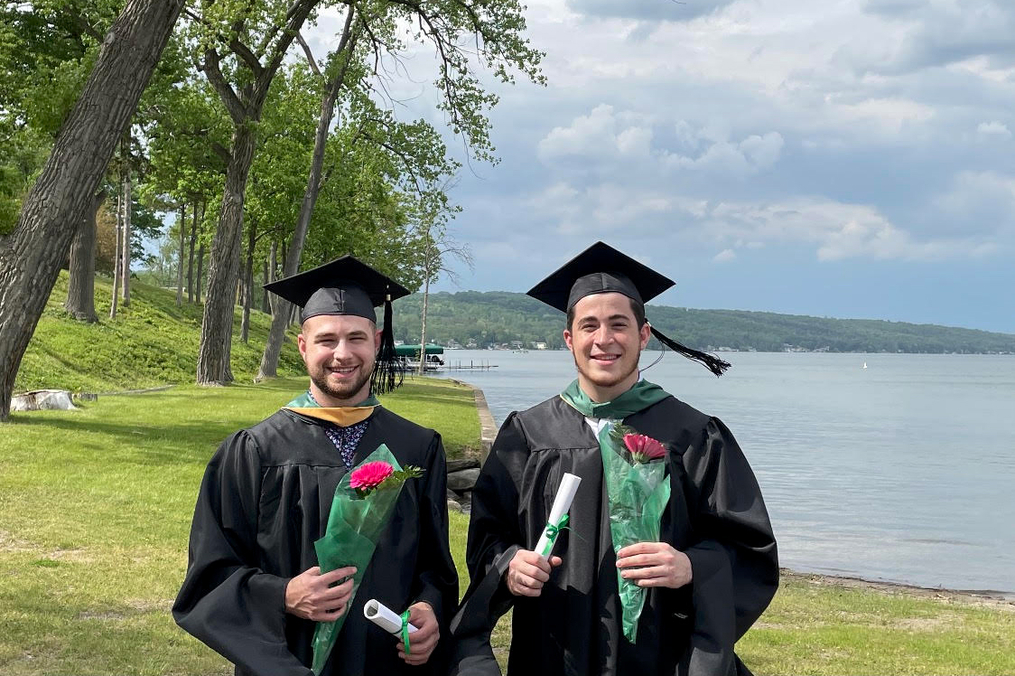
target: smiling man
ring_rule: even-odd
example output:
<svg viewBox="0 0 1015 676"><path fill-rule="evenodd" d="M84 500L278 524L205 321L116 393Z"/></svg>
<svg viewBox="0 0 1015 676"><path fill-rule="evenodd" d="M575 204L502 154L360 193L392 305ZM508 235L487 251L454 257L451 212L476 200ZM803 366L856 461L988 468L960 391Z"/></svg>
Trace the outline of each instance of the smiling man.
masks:
<svg viewBox="0 0 1015 676"><path fill-rule="evenodd" d="M322 674L338 676L372 674L443 674L446 615L454 611L458 592L457 575L448 545L445 456L440 436L384 409L371 390L393 388L393 341L390 329L390 302L409 291L349 255L322 266L264 287L301 307L298 345L310 378L309 390L269 418L226 439L209 462L199 494L191 533L188 573L172 610L178 624L235 664L237 675L308 675L315 625L348 615ZM423 467L423 477L407 480L354 599L350 577L355 568L320 572L313 543L324 535L336 487L344 475L383 442L402 465ZM417 627L406 654L404 644L363 618L363 604L374 597L392 609L409 610L408 621ZM385 331L378 330L375 306L385 304Z"/></svg>
<svg viewBox="0 0 1015 676"><path fill-rule="evenodd" d="M531 296L567 313L564 339L573 356L578 376L559 396L506 418L474 489L467 555L471 584L451 628L458 642L452 674L500 674L489 643L491 627L510 606L514 608L508 673L528 676L661 675L721 676L750 673L733 652L734 644L767 607L779 584L776 544L756 479L730 431L717 419L701 413L639 376L639 358L652 334L670 348L720 374L729 364L670 340L646 323L644 303L673 285L672 281L599 241L528 292ZM620 422L664 444L670 496L662 511L660 541L640 542L615 549L611 535L610 500L604 481L604 453L599 434L608 424ZM581 477L567 528L559 531L550 561L532 551L544 529L557 488L565 471ZM633 641L623 629L618 575L647 590Z"/></svg>

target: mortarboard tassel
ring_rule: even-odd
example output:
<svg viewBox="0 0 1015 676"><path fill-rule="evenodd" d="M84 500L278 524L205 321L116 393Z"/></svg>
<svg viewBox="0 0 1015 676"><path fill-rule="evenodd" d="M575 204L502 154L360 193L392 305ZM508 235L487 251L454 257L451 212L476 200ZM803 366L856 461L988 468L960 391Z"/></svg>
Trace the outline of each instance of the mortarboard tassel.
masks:
<svg viewBox="0 0 1015 676"><path fill-rule="evenodd" d="M651 327L651 333L662 343L666 346L689 359L700 362L714 374L718 377L731 367L731 364L713 355L689 348L669 338L663 334L654 327Z"/></svg>
<svg viewBox="0 0 1015 676"><path fill-rule="evenodd" d="M373 394L384 394L392 391L402 384L404 377L403 371L398 368L394 342L392 322L392 306L390 294L385 298L383 325L381 340L374 371L371 380Z"/></svg>

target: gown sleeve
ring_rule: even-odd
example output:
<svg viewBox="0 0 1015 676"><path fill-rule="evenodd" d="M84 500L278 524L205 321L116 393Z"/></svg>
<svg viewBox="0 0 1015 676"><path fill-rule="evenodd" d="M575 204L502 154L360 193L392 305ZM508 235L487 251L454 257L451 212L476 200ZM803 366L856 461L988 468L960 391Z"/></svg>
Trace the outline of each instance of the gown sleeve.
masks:
<svg viewBox="0 0 1015 676"><path fill-rule="evenodd" d="M490 635L497 621L511 606L512 598L503 583L503 576L512 558L523 542L517 514L520 483L528 446L516 419L516 413L511 413L502 426L472 492L471 513L466 559L471 581L458 613L452 623L452 631L457 642L451 675L459 676L488 676L501 674L490 644Z"/></svg>
<svg viewBox="0 0 1015 676"><path fill-rule="evenodd" d="M700 442L683 453L683 464L689 479L695 533L701 538L685 552L691 561L694 622L690 648L686 654L680 672L695 676L710 674L749 673L733 652L733 646L758 618L771 601L778 587L779 570L776 544L770 521L755 476L732 434L721 421L712 417L705 428Z"/></svg>
<svg viewBox="0 0 1015 676"><path fill-rule="evenodd" d="M173 608L174 618L181 627L237 665L254 674L280 676L306 676L312 673L289 650L286 643L284 596L289 579L266 573L257 567L260 559L257 550L257 519L262 470L257 444L248 431L241 431L226 440L214 455L206 470L197 500L190 538L188 571Z"/></svg>
<svg viewBox="0 0 1015 676"><path fill-rule="evenodd" d="M444 631L447 627L458 600L458 582L457 571L450 553L448 526L447 497L447 468L445 454L440 436L436 434L427 453L430 461L425 469L419 509L420 533L420 548L417 566L419 587L414 602L426 602L431 606Z"/></svg>

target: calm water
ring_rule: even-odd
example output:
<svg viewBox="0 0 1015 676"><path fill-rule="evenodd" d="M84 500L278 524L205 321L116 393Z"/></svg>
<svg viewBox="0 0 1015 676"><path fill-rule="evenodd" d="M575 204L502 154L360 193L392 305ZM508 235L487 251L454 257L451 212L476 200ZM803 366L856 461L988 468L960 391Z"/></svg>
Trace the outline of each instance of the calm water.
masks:
<svg viewBox="0 0 1015 676"><path fill-rule="evenodd" d="M1003 356L764 353L726 354L735 367L720 379L671 352L644 375L691 405L722 419L735 434L759 478L779 541L781 564L794 569L952 588L1015 592L1015 357ZM489 371L449 371L447 375L482 387L498 425L511 410L523 409L558 393L575 375L569 352L461 351L445 353L448 364L497 364ZM641 365L649 364L659 353L644 354Z"/></svg>

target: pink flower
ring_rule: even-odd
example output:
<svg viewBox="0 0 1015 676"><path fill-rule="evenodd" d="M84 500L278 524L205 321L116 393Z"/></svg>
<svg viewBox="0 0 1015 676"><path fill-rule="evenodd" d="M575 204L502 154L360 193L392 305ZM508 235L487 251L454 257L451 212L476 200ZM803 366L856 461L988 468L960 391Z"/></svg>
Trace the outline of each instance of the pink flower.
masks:
<svg viewBox="0 0 1015 676"><path fill-rule="evenodd" d="M640 462L645 462L664 457L666 453L666 448L662 443L655 439L645 435L639 434L625 434L623 440L626 447L631 453L635 461Z"/></svg>
<svg viewBox="0 0 1015 676"><path fill-rule="evenodd" d="M392 467L389 463L381 461L367 462L353 471L350 477L350 487L358 492L363 493L373 490L385 480L392 475L394 471Z"/></svg>

